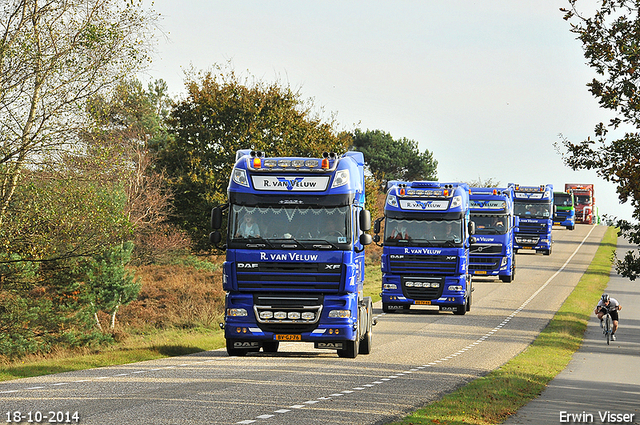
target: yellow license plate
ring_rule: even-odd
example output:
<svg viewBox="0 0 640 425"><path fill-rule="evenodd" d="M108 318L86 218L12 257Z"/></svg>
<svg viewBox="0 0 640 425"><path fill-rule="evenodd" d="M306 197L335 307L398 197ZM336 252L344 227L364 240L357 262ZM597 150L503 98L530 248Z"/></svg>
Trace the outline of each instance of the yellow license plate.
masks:
<svg viewBox="0 0 640 425"><path fill-rule="evenodd" d="M279 334L281 335L276 335L275 337L277 341L301 341L301 335L297 334Z"/></svg>
<svg viewBox="0 0 640 425"><path fill-rule="evenodd" d="M523 247L523 249L534 249L534 247Z"/></svg>
<svg viewBox="0 0 640 425"><path fill-rule="evenodd" d="M415 303L417 305L431 305L431 301L416 300Z"/></svg>
<svg viewBox="0 0 640 425"><path fill-rule="evenodd" d="M487 271L475 271L475 274L487 274Z"/></svg>

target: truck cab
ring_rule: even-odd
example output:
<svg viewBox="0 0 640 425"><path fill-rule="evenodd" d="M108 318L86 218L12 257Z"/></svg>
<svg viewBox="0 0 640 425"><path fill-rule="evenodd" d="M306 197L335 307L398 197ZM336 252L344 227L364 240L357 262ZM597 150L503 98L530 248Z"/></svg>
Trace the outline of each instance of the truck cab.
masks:
<svg viewBox="0 0 640 425"><path fill-rule="evenodd" d="M472 241L470 249L470 262L469 269L471 274L475 276L495 276L504 282L512 282L515 276L516 264L514 252L514 234L520 219L514 215L514 192L513 187L499 188L483 188L471 187L470 192L470 213L471 219L475 224L475 236Z"/></svg>
<svg viewBox="0 0 640 425"><path fill-rule="evenodd" d="M514 249L516 253L521 249L535 251L536 253L541 252L545 255L549 255L552 251L552 232L554 207L553 202L553 186L549 184L537 186L523 186L516 184L510 184L514 190L514 214L519 217L519 224L514 235Z"/></svg>
<svg viewBox="0 0 640 425"><path fill-rule="evenodd" d="M593 184L583 184L565 183L565 191L572 191L575 199L576 219L576 223L585 224L597 224L599 220L598 217L595 201L595 189Z"/></svg>
<svg viewBox="0 0 640 425"><path fill-rule="evenodd" d="M387 184L387 191L383 217L374 222L374 241L380 242L380 225L384 220L383 251L381 259L382 279L382 305L385 312L410 309L412 305L437 306L440 311L451 311L455 314L463 315L471 309L473 286L468 267L470 239L475 231L469 215L469 187L464 183L446 183L423 181L406 182L392 181Z"/></svg>
<svg viewBox="0 0 640 425"><path fill-rule="evenodd" d="M370 352L373 320L371 298L363 296L364 268L364 247L371 243L371 235L364 233L371 228L371 217L365 208L364 161L363 153L350 151L340 156L327 152L320 158L285 157L269 158L262 152L243 150L237 153L237 161L230 177L228 189L228 203L213 209L211 243L227 251L223 268L223 288L226 292L224 327L228 355L240 356L255 351L276 352L281 341L313 342L315 348L336 350L339 356L351 358ZM221 231L225 210L228 214L224 246L219 246L223 239Z"/></svg>
<svg viewBox="0 0 640 425"><path fill-rule="evenodd" d="M567 192L554 192L554 203L555 209L553 219L553 224L557 226L563 226L569 230L575 230L576 212L574 195L572 190L568 190Z"/></svg>

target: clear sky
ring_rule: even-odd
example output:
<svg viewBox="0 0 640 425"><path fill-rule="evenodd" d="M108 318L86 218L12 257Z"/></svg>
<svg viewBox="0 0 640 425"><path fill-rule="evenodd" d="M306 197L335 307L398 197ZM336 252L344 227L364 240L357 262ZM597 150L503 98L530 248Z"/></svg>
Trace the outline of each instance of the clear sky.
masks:
<svg viewBox="0 0 640 425"><path fill-rule="evenodd" d="M209 70L213 65L230 63L235 72L269 82L278 81L300 91L301 95L329 114L334 112L341 130L382 130L396 139L405 137L418 142L420 151L430 150L438 162L439 181L468 181L493 179L503 185L511 182L523 185L552 184L561 191L566 183L595 183L599 212L631 219L631 205L620 205L613 185L597 177L595 171L573 171L564 165L554 145L562 134L576 143L592 135L595 124L613 116L600 108L585 86L595 75L585 64L582 48L559 9L568 5L566 0L515 1L511 0L390 1L312 0L183 0L155 0L153 8L162 15L160 24L165 36L160 36L154 61L142 80L164 79L173 98L184 94L184 70L192 66L197 70ZM583 0L584 8L593 10L594 0Z"/></svg>

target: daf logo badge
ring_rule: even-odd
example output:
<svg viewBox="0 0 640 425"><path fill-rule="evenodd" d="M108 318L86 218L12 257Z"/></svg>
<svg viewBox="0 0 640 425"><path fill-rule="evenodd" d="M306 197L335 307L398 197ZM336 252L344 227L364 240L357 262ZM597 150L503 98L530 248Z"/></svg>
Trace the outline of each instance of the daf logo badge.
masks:
<svg viewBox="0 0 640 425"><path fill-rule="evenodd" d="M238 263L238 268L247 269L254 269L259 267L258 263Z"/></svg>

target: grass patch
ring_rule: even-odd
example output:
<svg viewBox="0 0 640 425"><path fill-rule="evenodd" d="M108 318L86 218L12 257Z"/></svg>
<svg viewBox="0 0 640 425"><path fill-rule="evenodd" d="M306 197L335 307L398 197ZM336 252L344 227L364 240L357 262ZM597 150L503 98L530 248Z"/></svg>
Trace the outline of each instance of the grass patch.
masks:
<svg viewBox="0 0 640 425"><path fill-rule="evenodd" d="M19 361L5 363L0 366L0 381L101 367L131 363L167 357L183 355L224 347L224 337L221 330L201 328L186 331L177 329L158 331L128 337L116 345L98 350L86 350L82 354L75 351L59 351L43 356L30 356Z"/></svg>
<svg viewBox="0 0 640 425"><path fill-rule="evenodd" d="M466 424L487 425L501 423L527 403L541 394L547 384L551 380L567 366L573 355L580 347L592 309L608 284L610 271L617 242L617 230L609 226L591 264L575 288L548 325L528 348L498 369L481 378L476 379L469 384L416 412L396 424L445 424L449 425Z"/></svg>
<svg viewBox="0 0 640 425"><path fill-rule="evenodd" d="M381 300L381 295L380 297L381 289L382 274L381 269L380 262L366 261L365 264L364 294L365 297L371 297L373 303Z"/></svg>

